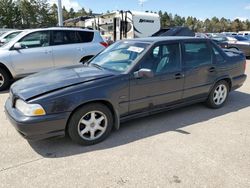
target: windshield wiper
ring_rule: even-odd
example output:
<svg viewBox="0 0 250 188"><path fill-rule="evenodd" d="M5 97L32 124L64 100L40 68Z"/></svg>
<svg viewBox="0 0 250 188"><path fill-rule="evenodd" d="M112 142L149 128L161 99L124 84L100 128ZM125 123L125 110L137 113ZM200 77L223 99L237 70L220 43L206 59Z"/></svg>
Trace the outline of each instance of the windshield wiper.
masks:
<svg viewBox="0 0 250 188"><path fill-rule="evenodd" d="M103 68L103 67L97 64L93 63L92 63L88 65L91 65L97 68L102 70Z"/></svg>

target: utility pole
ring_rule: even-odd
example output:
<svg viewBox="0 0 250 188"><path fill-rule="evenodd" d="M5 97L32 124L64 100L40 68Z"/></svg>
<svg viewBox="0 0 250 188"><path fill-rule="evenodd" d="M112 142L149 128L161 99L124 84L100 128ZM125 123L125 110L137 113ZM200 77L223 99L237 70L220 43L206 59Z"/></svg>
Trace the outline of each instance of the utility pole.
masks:
<svg viewBox="0 0 250 188"><path fill-rule="evenodd" d="M61 0L58 0L58 26L63 26L63 20L62 9L62 5Z"/></svg>
<svg viewBox="0 0 250 188"><path fill-rule="evenodd" d="M140 7L141 5L141 11L143 11L144 6L144 2L145 4L146 0L138 0L139 2Z"/></svg>

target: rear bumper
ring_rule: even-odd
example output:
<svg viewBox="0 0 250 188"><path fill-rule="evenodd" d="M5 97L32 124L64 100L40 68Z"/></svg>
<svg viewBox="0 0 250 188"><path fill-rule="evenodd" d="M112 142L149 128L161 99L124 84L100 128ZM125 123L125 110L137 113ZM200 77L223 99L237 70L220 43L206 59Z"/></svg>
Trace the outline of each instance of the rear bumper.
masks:
<svg viewBox="0 0 250 188"><path fill-rule="evenodd" d="M21 114L21 113L11 106L11 102L9 99L6 101L5 108L5 112L8 118L12 124L21 135L25 138L29 140L40 140L52 137L63 136L65 135L65 130L68 118L69 118L70 113L65 113L49 115L42 116L36 117L27 117Z"/></svg>
<svg viewBox="0 0 250 188"><path fill-rule="evenodd" d="M241 87L246 80L247 77L244 73L244 75L238 76L233 78L232 81L232 86L231 90L235 90Z"/></svg>

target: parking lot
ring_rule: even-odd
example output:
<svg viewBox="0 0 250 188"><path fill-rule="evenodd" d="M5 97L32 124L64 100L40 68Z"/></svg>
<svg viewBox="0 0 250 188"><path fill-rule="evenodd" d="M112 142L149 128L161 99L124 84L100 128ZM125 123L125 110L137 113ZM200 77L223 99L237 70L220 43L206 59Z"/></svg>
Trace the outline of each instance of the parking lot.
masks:
<svg viewBox="0 0 250 188"><path fill-rule="evenodd" d="M110 137L102 143L88 147L77 146L67 138L54 139L36 142L29 142L22 138L8 121L4 113L4 104L8 96L8 91L0 94L0 167L0 187L100 187L226 187L250 187L250 93L250 77L244 86L236 91L232 92L225 107L215 110L208 109L202 103L148 117L130 121L122 125L121 129L112 133ZM247 74L250 75L250 61L248 61Z"/></svg>

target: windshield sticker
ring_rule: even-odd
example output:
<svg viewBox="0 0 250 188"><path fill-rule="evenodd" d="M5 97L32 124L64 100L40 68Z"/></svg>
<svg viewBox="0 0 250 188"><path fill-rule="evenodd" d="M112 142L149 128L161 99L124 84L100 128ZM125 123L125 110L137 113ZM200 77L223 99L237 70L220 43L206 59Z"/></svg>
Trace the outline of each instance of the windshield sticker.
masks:
<svg viewBox="0 0 250 188"><path fill-rule="evenodd" d="M140 53L145 49L143 48L138 47L134 46L132 46L130 47L126 50L138 53Z"/></svg>

